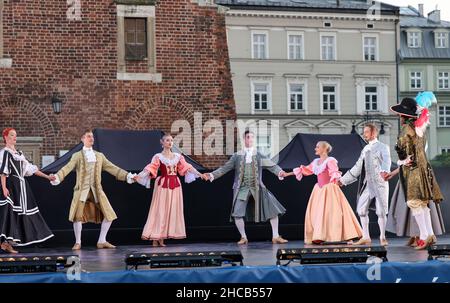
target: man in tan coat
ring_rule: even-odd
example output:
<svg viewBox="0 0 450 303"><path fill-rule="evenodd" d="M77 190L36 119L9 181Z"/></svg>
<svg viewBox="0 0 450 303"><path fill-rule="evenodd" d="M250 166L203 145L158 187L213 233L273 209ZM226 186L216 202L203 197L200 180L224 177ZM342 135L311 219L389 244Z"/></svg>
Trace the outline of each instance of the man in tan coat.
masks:
<svg viewBox="0 0 450 303"><path fill-rule="evenodd" d="M115 246L106 241L106 236L113 220L118 219L102 188L101 181L101 175L103 170L116 177L117 180L126 181L131 184L135 181L136 175L128 172L116 166L112 163L101 153L93 150L94 138L92 131L86 130L81 139L84 145L82 150L73 154L70 161L54 175L56 180L51 182L51 185L59 185L71 171L76 169L76 184L70 210L69 219L73 224L76 241L73 250L77 250L81 249L81 238L82 224L87 222L101 224L101 230L97 246L98 249L109 248L115 248Z"/></svg>

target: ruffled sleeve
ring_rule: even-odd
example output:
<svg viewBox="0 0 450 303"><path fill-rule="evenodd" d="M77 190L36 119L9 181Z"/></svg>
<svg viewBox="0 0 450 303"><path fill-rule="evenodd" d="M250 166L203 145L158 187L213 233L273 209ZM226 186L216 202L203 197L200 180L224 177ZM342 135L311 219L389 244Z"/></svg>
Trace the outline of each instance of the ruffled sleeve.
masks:
<svg viewBox="0 0 450 303"><path fill-rule="evenodd" d="M339 171L338 162L336 159L332 158L328 160L327 165L328 170L330 178L330 182L335 183L341 178L342 174L343 173Z"/></svg>
<svg viewBox="0 0 450 303"><path fill-rule="evenodd" d="M301 180L303 176L308 176L313 174L313 162L307 166L301 165L300 167L296 168L293 169L293 172L296 177L296 178L299 182Z"/></svg>
<svg viewBox="0 0 450 303"><path fill-rule="evenodd" d="M193 182L197 178L198 178L200 174L191 164L187 163L183 155L180 155L180 158L177 167L178 174L181 176L185 176L185 183L189 183Z"/></svg>
<svg viewBox="0 0 450 303"><path fill-rule="evenodd" d="M39 170L37 166L32 164L25 159L24 162L24 175L27 176L31 176L33 175Z"/></svg>
<svg viewBox="0 0 450 303"><path fill-rule="evenodd" d="M10 155L9 152L8 152L3 149L0 152L0 174L8 176L10 173L8 164Z"/></svg>
<svg viewBox="0 0 450 303"><path fill-rule="evenodd" d="M156 178L160 164L160 161L158 155L154 155L152 159L151 163L146 166L138 175L138 183L146 187L146 188L150 188L150 183L152 178Z"/></svg>

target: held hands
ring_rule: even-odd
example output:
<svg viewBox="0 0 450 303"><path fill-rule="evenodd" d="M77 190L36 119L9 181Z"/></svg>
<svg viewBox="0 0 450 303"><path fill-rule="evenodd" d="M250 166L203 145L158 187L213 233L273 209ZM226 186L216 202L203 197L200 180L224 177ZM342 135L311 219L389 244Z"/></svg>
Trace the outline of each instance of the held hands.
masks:
<svg viewBox="0 0 450 303"><path fill-rule="evenodd" d="M391 177L391 173L385 172L381 172L380 174L381 178L385 181L388 181Z"/></svg>
<svg viewBox="0 0 450 303"><path fill-rule="evenodd" d="M49 174L51 175L47 176L47 179L52 182L56 180L56 176L53 174Z"/></svg>
<svg viewBox="0 0 450 303"><path fill-rule="evenodd" d="M395 175L391 172L392 173L386 173L386 175L384 177L382 176L384 180L384 181L388 181L392 179L394 176Z"/></svg>
<svg viewBox="0 0 450 303"><path fill-rule="evenodd" d="M287 173L285 171L281 171L279 174L279 177L283 178L287 177Z"/></svg>
<svg viewBox="0 0 450 303"><path fill-rule="evenodd" d="M136 176L132 177L132 180L134 180L134 182L138 182L139 180L140 179L138 175L134 175Z"/></svg>
<svg viewBox="0 0 450 303"><path fill-rule="evenodd" d="M284 172L284 175L281 176L284 177L294 176L294 173L293 172L289 172L288 174L288 172Z"/></svg>
<svg viewBox="0 0 450 303"><path fill-rule="evenodd" d="M200 174L201 179L205 181L208 181L210 178L209 173L202 173L204 174Z"/></svg>

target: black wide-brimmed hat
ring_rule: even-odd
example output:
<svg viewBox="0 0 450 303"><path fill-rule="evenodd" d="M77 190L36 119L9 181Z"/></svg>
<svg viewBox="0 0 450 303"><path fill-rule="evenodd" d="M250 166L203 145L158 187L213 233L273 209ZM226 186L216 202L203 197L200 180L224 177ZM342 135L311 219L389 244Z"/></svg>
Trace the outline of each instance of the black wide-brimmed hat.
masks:
<svg viewBox="0 0 450 303"><path fill-rule="evenodd" d="M417 102L412 98L407 97L402 100L401 103L391 107L391 111L399 115L404 116L415 118L419 117L416 113L417 109Z"/></svg>

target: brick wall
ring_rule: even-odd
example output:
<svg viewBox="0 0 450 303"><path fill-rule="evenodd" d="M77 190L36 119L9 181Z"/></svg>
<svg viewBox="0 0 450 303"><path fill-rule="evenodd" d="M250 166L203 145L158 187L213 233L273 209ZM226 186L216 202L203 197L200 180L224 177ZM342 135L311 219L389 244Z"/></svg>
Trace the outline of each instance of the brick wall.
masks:
<svg viewBox="0 0 450 303"><path fill-rule="evenodd" d="M16 128L19 136L44 136L43 155L57 155L59 150L69 148L79 142L80 133L86 128L141 129L161 129L168 132L173 121L179 119L186 119L193 123L194 112L202 112L204 120L218 119L225 123L225 119L235 119L235 108L229 64L224 15L218 12L217 8L199 5L187 0L156 1L156 72L162 74L163 81L159 83L144 81L126 81L116 80L117 68L117 39L116 4L111 0L81 1L82 21L67 20L66 16L67 6L66 1L54 0L4 0L4 54L13 60L12 68L0 68L0 127L12 126ZM196 160L208 167L218 166L225 160L226 156L196 156ZM56 91L63 101L62 114L53 114L50 98ZM146 62L129 64L126 71L139 72Z"/></svg>

